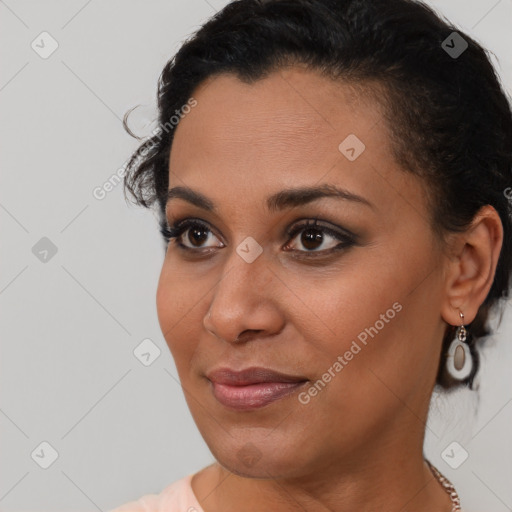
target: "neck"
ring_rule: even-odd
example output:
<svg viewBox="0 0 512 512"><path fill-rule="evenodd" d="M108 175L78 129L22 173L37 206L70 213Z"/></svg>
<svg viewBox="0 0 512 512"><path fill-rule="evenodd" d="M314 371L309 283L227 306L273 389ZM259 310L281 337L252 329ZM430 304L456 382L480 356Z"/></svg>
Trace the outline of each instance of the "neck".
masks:
<svg viewBox="0 0 512 512"><path fill-rule="evenodd" d="M449 512L453 509L450 498L437 480L424 460L422 451L423 433L420 442L408 446L406 442L407 436L398 435L395 431L387 444L380 437L378 446L367 446L365 452L357 451L357 456L334 457L328 465L325 460L319 462L316 468L300 477L273 477L269 474L269 479L242 477L216 463L195 475L192 484L193 490L205 512L224 512L228 510L243 510L247 512L259 512L266 509L275 512L296 512L299 508L311 512L344 512L356 510L377 510L388 512L402 512L408 510L419 512Z"/></svg>

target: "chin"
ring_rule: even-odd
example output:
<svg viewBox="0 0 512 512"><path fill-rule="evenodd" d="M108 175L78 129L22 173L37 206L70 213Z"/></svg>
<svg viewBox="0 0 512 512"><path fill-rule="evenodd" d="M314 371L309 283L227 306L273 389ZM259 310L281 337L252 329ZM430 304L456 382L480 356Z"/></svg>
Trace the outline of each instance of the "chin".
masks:
<svg viewBox="0 0 512 512"><path fill-rule="evenodd" d="M273 443L269 443L269 439L261 439L257 441L243 440L236 442L230 437L223 446L208 443L210 450L219 464L224 468L234 474L241 477L258 479L289 478L297 476L303 473L304 460L298 460L297 443L290 442L290 446L285 446L281 443L279 447Z"/></svg>

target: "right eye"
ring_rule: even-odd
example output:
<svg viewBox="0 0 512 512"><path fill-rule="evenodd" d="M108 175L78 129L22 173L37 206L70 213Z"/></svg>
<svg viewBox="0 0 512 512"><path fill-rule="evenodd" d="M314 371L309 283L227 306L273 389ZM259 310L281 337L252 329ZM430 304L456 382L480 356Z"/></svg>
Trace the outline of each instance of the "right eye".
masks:
<svg viewBox="0 0 512 512"><path fill-rule="evenodd" d="M177 240L176 245L184 250L202 250L200 249L215 247L215 245L208 246L200 245L206 242L210 238L215 236L208 226L204 223L200 221L192 219L186 219L177 222L171 226L165 225L159 230L168 244L174 238ZM185 235L185 241L192 245L187 245L183 241L183 236Z"/></svg>

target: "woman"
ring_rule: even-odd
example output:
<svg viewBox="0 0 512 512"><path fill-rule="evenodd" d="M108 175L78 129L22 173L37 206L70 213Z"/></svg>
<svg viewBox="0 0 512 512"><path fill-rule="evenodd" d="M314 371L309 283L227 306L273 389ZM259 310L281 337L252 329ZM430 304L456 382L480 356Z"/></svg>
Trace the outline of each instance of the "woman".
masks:
<svg viewBox="0 0 512 512"><path fill-rule="evenodd" d="M123 511L319 511L374 510L427 512L461 510L456 490L422 454L429 403L435 384L447 389L472 384L478 369L478 341L488 334L487 315L508 292L512 257L510 203L504 191L512 184L512 116L509 104L484 50L472 39L438 18L426 5L409 0L238 0L228 5L201 28L165 67L159 81L159 128L130 159L125 185L141 206L157 205L167 249L156 294L159 324L172 353L190 411L217 463L173 483L162 491L115 509Z"/></svg>

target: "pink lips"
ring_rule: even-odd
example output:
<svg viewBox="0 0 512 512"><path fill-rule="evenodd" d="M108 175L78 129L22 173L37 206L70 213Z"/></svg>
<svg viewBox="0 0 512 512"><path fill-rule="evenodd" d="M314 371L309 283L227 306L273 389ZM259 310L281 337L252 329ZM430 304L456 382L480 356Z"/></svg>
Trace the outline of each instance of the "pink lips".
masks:
<svg viewBox="0 0 512 512"><path fill-rule="evenodd" d="M220 368L208 374L207 378L211 381L213 394L220 403L227 407L239 410L247 410L259 408L286 396L293 392L308 380L303 377L283 374L269 369L258 367L253 367L240 371L235 371L228 368Z"/></svg>

